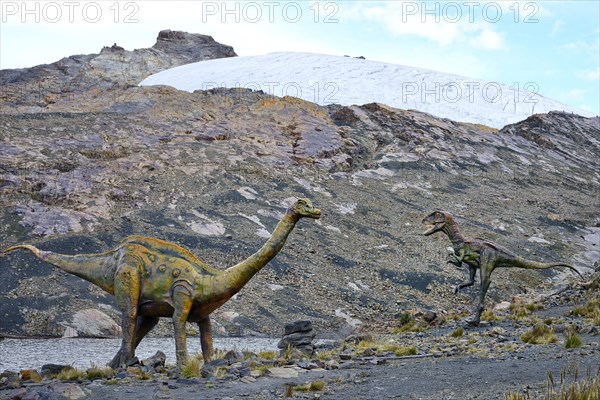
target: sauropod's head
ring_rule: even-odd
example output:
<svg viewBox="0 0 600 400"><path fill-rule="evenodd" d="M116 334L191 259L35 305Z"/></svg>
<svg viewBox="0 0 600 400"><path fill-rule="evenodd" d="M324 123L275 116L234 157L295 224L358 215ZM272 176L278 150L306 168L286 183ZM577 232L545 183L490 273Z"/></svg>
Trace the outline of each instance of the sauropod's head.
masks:
<svg viewBox="0 0 600 400"><path fill-rule="evenodd" d="M290 208L294 213L300 217L306 217L315 219L319 219L321 215L321 211L313 206L312 202L306 198L299 198Z"/></svg>

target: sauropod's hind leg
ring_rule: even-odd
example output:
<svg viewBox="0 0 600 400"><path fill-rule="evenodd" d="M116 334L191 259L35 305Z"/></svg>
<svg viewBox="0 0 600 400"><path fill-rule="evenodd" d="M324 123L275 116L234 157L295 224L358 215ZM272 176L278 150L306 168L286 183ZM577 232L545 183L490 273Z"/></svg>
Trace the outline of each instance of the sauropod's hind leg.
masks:
<svg viewBox="0 0 600 400"><path fill-rule="evenodd" d="M129 360L134 357L135 348L137 344L136 335L136 324L138 309L141 287L141 279L136 261L124 259L116 270L115 281L115 296L118 306L122 313L122 335L123 335L121 347L109 365L113 368L117 368L124 364Z"/></svg>
<svg viewBox="0 0 600 400"><path fill-rule="evenodd" d="M210 317L208 316L198 322L199 327L201 336L201 346L205 365L212 361L213 350L212 337L211 324Z"/></svg>

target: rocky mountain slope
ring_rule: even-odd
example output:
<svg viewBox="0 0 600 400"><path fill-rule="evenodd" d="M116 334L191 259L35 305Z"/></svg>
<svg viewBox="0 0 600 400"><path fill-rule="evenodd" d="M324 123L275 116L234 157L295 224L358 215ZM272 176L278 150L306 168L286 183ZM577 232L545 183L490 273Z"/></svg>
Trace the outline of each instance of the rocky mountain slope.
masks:
<svg viewBox="0 0 600 400"><path fill-rule="evenodd" d="M210 36L176 31L164 30L159 33L156 43L150 48L128 51L116 44L104 47L99 54L77 55L66 57L54 63L21 69L6 69L0 71L0 84L2 88L0 95L0 103L3 112L36 112L41 111L55 103L67 102L72 106L85 97L98 97L106 100L121 93L123 89L136 85L146 77L162 70L197 61L236 56L232 47L218 43Z"/></svg>
<svg viewBox="0 0 600 400"><path fill-rule="evenodd" d="M592 271L600 259L600 119L555 112L534 116L500 130L438 118L421 112L401 110L375 103L359 106L319 105L291 97L280 98L244 89L219 89L190 93L167 87L143 87L124 84L113 90L84 91L74 102L61 95L57 101L39 101L30 93L18 100L4 97L0 127L0 247L25 242L66 254L103 251L112 248L127 234L141 234L166 239L187 247L210 265L223 269L247 257L262 245L294 196L308 197L324 212L320 221L300 221L281 253L234 298L214 313L215 329L220 334L278 333L283 323L300 318L312 319L317 333L346 331L353 327L380 328L406 310L432 310L439 314L473 309L475 290L453 295L453 286L466 278L466 271L444 264L449 242L444 236L422 237L421 217L438 207L453 212L467 235L488 238L534 260L570 262L582 271ZM59 271L23 252L0 258L0 335L62 335L79 309L95 308L118 319L114 299L84 281ZM522 294L552 277L556 284L573 279L569 272L496 271L488 297L490 304ZM186 46L169 54L162 63L186 62ZM127 64L137 77L149 72L133 61ZM94 79L87 68L80 68L80 79ZM3 81L17 72L0 72ZM95 60L114 54L112 50L101 53ZM49 80L61 81L52 69ZM104 61L105 71L114 63Z"/></svg>

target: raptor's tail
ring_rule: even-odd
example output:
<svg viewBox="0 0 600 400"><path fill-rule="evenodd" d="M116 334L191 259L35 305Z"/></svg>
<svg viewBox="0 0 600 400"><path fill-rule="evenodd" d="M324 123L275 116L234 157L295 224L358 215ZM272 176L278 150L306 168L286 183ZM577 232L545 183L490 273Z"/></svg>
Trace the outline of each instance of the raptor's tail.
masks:
<svg viewBox="0 0 600 400"><path fill-rule="evenodd" d="M520 257L516 260L517 262L516 266L521 268L528 269L546 269L558 267L562 267L569 268L582 278L584 278L579 271L574 267L568 264L562 263L551 263L549 264L538 262L527 260Z"/></svg>

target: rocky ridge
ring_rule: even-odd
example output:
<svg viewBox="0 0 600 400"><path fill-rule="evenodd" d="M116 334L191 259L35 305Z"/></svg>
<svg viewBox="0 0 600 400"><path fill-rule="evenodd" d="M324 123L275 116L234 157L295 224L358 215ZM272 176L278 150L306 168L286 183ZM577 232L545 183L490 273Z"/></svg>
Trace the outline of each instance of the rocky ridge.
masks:
<svg viewBox="0 0 600 400"><path fill-rule="evenodd" d="M0 96L0 106L3 113L36 112L44 111L56 103L69 103L74 111L78 111L76 104L84 98L91 98L106 104L128 87L135 86L147 76L162 70L197 61L236 56L232 47L218 43L210 36L163 29L158 35L156 43L150 48L128 51L116 44L103 47L99 54L75 55L64 58L54 63L36 66L31 68L0 70L0 85L2 89Z"/></svg>
<svg viewBox="0 0 600 400"><path fill-rule="evenodd" d="M165 87L137 87L133 82L151 68L164 68L206 55L201 51L190 52L195 35L168 33L175 45L160 36L157 44L143 54L110 48L95 56L68 58L76 66L59 73L60 65L37 67L28 72L0 71L2 83L53 82L58 99L50 102L29 92L19 98L4 94L0 130L0 242L3 247L22 242L69 254L104 251L116 245L124 236L135 233L163 238L187 247L209 264L223 268L237 263L263 244L294 195L309 197L324 212L321 221L298 224L282 252L233 299L214 313L217 334L274 334L289 320L311 319L319 332L346 332L363 327L375 331L409 310L432 310L441 315L473 308L475 291L452 295L452 286L466 278L466 271L445 265L446 237L423 238L419 219L436 207L453 211L466 234L491 239L530 259L571 262L582 271L592 271L599 259L600 119L561 113L537 115L499 130L432 117L428 114L376 104L324 107L291 97L279 98L243 89L218 89L188 93ZM0 259L1 335L63 335L78 310L94 308L119 321L113 298L80 279L65 274L20 252ZM557 286L570 276L554 272L497 271L489 295L490 302L509 299L554 276ZM106 88L78 86L76 99L62 95L64 82L98 82L99 76ZM113 61L116 54L128 54L127 70ZM203 38L223 54L235 54ZM168 333L168 323L159 332Z"/></svg>

